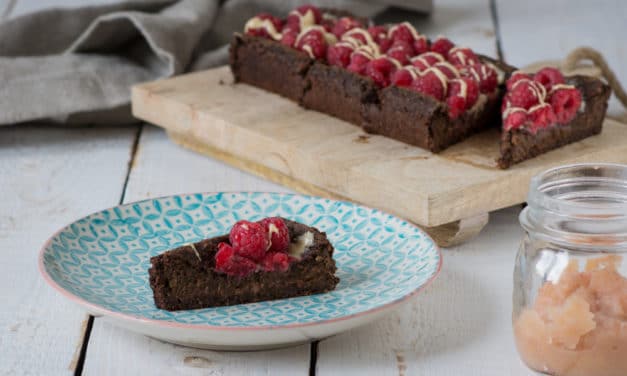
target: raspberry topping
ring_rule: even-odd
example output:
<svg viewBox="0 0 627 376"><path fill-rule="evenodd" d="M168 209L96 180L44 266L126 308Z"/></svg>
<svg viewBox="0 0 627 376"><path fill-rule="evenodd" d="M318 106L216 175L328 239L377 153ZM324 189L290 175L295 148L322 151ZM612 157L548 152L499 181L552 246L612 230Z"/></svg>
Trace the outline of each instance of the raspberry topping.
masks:
<svg viewBox="0 0 627 376"><path fill-rule="evenodd" d="M269 217L271 218L266 218L258 222L263 226L270 240L270 246L267 252L287 252L289 248L290 241L289 232L288 228L283 219L278 217Z"/></svg>
<svg viewBox="0 0 627 376"><path fill-rule="evenodd" d="M407 87L411 86L412 82L417 75L410 71L411 67L404 67L397 70L390 76L390 80L393 85L401 87Z"/></svg>
<svg viewBox="0 0 627 376"><path fill-rule="evenodd" d="M241 256L256 261L260 261L264 257L266 252L270 246L270 241L268 237L268 233L261 224L243 220L237 222L231 229L229 237L230 243L234 250L236 255Z"/></svg>
<svg viewBox="0 0 627 376"><path fill-rule="evenodd" d="M218 250L215 256L215 270L228 275L242 277L254 272L257 268L257 266L255 262L239 255L235 254L234 249L229 244L223 243L218 244Z"/></svg>
<svg viewBox="0 0 627 376"><path fill-rule="evenodd" d="M414 51L412 45L402 40L398 40L393 43L391 47L387 51L387 55L395 59L403 65L408 64L410 57L414 55Z"/></svg>
<svg viewBox="0 0 627 376"><path fill-rule="evenodd" d="M319 24L322 20L322 15L319 9L312 5L306 4L308 5L303 5L290 12L287 18L287 25L298 25L299 29L308 26L315 24Z"/></svg>
<svg viewBox="0 0 627 376"><path fill-rule="evenodd" d="M351 55L354 49L341 43L336 43L335 45L331 46L327 49L327 61L330 65L334 65L342 67L347 67L349 64L351 59Z"/></svg>
<svg viewBox="0 0 627 376"><path fill-rule="evenodd" d="M312 28L303 34L299 36L296 42L296 46L298 49L308 53L310 57L320 59L326 56L327 44L325 38L324 32L317 28Z"/></svg>
<svg viewBox="0 0 627 376"><path fill-rule="evenodd" d="M577 113L581 105L582 100L581 93L575 88L561 88L558 86L551 91L550 99L550 103L557 120L558 124L566 124L573 120Z"/></svg>
<svg viewBox="0 0 627 376"><path fill-rule="evenodd" d="M415 40L419 39L420 35L418 34L413 26L407 22L404 22L391 27L388 32L390 40L391 38L395 42L399 41L403 41L411 45Z"/></svg>
<svg viewBox="0 0 627 376"><path fill-rule="evenodd" d="M539 88L539 84L533 81L521 80L515 84L511 90L506 94L506 100L514 107L519 107L524 109L528 109L542 102L543 97Z"/></svg>
<svg viewBox="0 0 627 376"><path fill-rule="evenodd" d="M416 78L412 83L411 88L416 91L432 97L438 100L442 100L445 98L446 88L440 78L434 71L429 71L424 74Z"/></svg>
<svg viewBox="0 0 627 376"><path fill-rule="evenodd" d="M347 67L348 70L354 72L358 74L365 74L366 67L367 63L371 60L368 55L359 51L356 51L351 54L351 59L349 64Z"/></svg>
<svg viewBox="0 0 627 376"><path fill-rule="evenodd" d="M435 64L432 67L437 69L441 72L450 80L455 79L460 77L460 74L458 70L448 62L439 62Z"/></svg>
<svg viewBox="0 0 627 376"><path fill-rule="evenodd" d="M385 87L389 86L390 82L390 75L398 68L391 59L385 57L381 57L369 61L366 65L365 72L368 77L372 78L377 85L381 87Z"/></svg>
<svg viewBox="0 0 627 376"><path fill-rule="evenodd" d="M283 26L283 21L280 19L267 13L261 13L247 22L245 26L245 33L248 35L256 36L273 39L280 39L280 32Z"/></svg>
<svg viewBox="0 0 627 376"><path fill-rule="evenodd" d="M285 28L284 28L282 32L282 36L280 42L285 45L292 47L294 47L296 39L297 39L299 32L291 28L287 27Z"/></svg>
<svg viewBox="0 0 627 376"><path fill-rule="evenodd" d="M427 38L423 36L421 36L413 42L413 44L414 54L417 55L428 52L429 51L429 47Z"/></svg>
<svg viewBox="0 0 627 376"><path fill-rule="evenodd" d="M261 264L264 271L268 272L275 271L280 271L284 272L288 270L290 262L290 257L286 253L278 252L268 252L265 256Z"/></svg>
<svg viewBox="0 0 627 376"><path fill-rule="evenodd" d="M517 82L521 80L531 80L531 77L525 73L518 71L513 73L509 79L507 80L506 85L508 91L511 90L514 85Z"/></svg>
<svg viewBox="0 0 627 376"><path fill-rule="evenodd" d="M459 79L454 79L449 82L447 104L449 108L449 116L453 119L458 117L467 110L471 108L476 102L479 96L479 88L476 81L468 77L464 77Z"/></svg>
<svg viewBox="0 0 627 376"><path fill-rule="evenodd" d="M379 45L380 52L384 53L392 46L393 40L388 37L388 31L386 27L382 26L372 26L367 29L369 34L371 35L375 43Z"/></svg>
<svg viewBox="0 0 627 376"><path fill-rule="evenodd" d="M412 65L416 67L421 71L425 70L439 62L444 62L445 60L443 56L438 53L434 52L428 52L415 57L411 59Z"/></svg>
<svg viewBox="0 0 627 376"><path fill-rule="evenodd" d="M494 92L498 85L498 78L496 70L490 66L485 64L475 64L462 70L462 75L470 77L474 79L478 82L481 93L485 93L488 94Z"/></svg>
<svg viewBox="0 0 627 376"><path fill-rule="evenodd" d="M442 55L443 56L447 56L449 52L454 46L454 44L448 39L444 37L439 37L434 41L432 42L431 47L431 51L436 52Z"/></svg>
<svg viewBox="0 0 627 376"><path fill-rule="evenodd" d="M520 128L528 121L527 111L523 109L518 109L520 110L510 112L505 119L503 126L505 130L511 130Z"/></svg>
<svg viewBox="0 0 627 376"><path fill-rule="evenodd" d="M356 28L361 28L362 24L358 21L352 18L348 17L341 17L335 24L331 30L334 35L339 38L345 33L350 30Z"/></svg>
<svg viewBox="0 0 627 376"><path fill-rule="evenodd" d="M552 109L551 105L544 103L530 109L528 113L529 118L532 122L531 130L534 131L543 128L556 122L556 117Z"/></svg>
<svg viewBox="0 0 627 376"><path fill-rule="evenodd" d="M455 65L468 66L481 63L477 57L471 49L467 48L457 47L453 47L448 53L447 57L449 62Z"/></svg>
<svg viewBox="0 0 627 376"><path fill-rule="evenodd" d="M550 67L546 67L538 71L534 76L534 80L541 84L548 90L553 86L558 84L562 84L565 82L563 76L559 70Z"/></svg>

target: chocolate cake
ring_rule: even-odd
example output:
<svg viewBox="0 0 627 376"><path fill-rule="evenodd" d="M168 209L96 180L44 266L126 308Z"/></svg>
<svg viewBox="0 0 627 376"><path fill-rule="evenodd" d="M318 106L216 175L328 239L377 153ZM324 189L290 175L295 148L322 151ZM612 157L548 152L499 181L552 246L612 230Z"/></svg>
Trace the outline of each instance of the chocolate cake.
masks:
<svg viewBox="0 0 627 376"><path fill-rule="evenodd" d="M243 34L235 33L231 44L230 65L236 82L248 83L287 97L306 108L326 113L361 127L368 133L378 134L437 153L477 132L493 127L502 127L507 114L498 110L510 111L502 102L507 90L505 81L516 69L495 59L474 53L471 49L456 45L442 36L432 41L420 34L408 23L375 26L346 14L335 14L307 5L294 9L285 20L263 13L248 21ZM593 94L591 84L576 87L583 91L586 105L571 124L555 123L560 127L532 127L503 128L499 167L504 168L552 149L600 132L607 97L602 93ZM594 80L598 88L604 87L600 81Z"/></svg>
<svg viewBox="0 0 627 376"><path fill-rule="evenodd" d="M339 281L335 275L336 267L333 257L333 247L324 233L312 227L285 219L280 219L285 223L289 237L290 251L284 259L290 261L282 266L270 267L262 260L255 268L255 262L242 256L239 260L244 265L252 264L254 269L246 270L227 265L222 267L218 264L223 261L218 254L221 247L230 248L229 234L182 246L151 258L151 266L149 270L150 284L153 291L155 304L158 308L174 311L231 305L323 293L333 290Z"/></svg>

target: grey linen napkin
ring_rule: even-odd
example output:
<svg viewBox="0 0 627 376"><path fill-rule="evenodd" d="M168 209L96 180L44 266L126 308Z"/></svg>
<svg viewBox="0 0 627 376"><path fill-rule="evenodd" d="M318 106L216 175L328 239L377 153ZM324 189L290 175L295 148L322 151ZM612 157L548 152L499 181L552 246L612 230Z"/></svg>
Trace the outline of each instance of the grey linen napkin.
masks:
<svg viewBox="0 0 627 376"><path fill-rule="evenodd" d="M50 120L70 124L123 124L135 121L130 114L130 85L223 64L227 62L227 44L232 32L241 29L248 18L261 11L284 13L304 2L292 1L233 0L229 1L207 0L153 0L120 2L112 5L92 6L70 9L54 8L0 22L0 125L4 125L37 120ZM380 5L362 3L357 0L318 1L323 6L347 8L362 16L368 16L383 9Z"/></svg>

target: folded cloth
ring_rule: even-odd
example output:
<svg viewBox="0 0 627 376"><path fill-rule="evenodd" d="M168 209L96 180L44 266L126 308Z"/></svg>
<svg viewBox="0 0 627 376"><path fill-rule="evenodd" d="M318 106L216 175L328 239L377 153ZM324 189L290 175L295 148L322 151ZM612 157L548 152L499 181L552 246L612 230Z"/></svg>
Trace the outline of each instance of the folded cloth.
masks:
<svg viewBox="0 0 627 376"><path fill-rule="evenodd" d="M298 1L262 0L163 0L139 1L135 0L100 6L91 6L69 9L49 9L0 22L0 126L35 120L50 120L70 124L122 124L134 122L130 109L130 86L137 83L171 76L188 71L204 69L226 63L228 52L227 44L232 32L242 29L246 20L262 10L282 14L304 2ZM322 6L349 9L361 16L369 16L381 10L383 6L352 0L331 0L318 2Z"/></svg>

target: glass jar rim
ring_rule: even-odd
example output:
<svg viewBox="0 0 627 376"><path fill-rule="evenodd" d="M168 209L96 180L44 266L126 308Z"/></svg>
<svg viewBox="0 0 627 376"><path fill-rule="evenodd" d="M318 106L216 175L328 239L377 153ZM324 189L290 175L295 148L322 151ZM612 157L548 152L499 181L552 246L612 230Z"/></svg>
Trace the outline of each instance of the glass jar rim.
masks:
<svg viewBox="0 0 627 376"><path fill-rule="evenodd" d="M614 250L625 250L627 246L627 165L608 163L581 163L565 165L549 169L532 178L527 201L528 205L520 214L520 222L524 229L549 241L579 248Z"/></svg>

